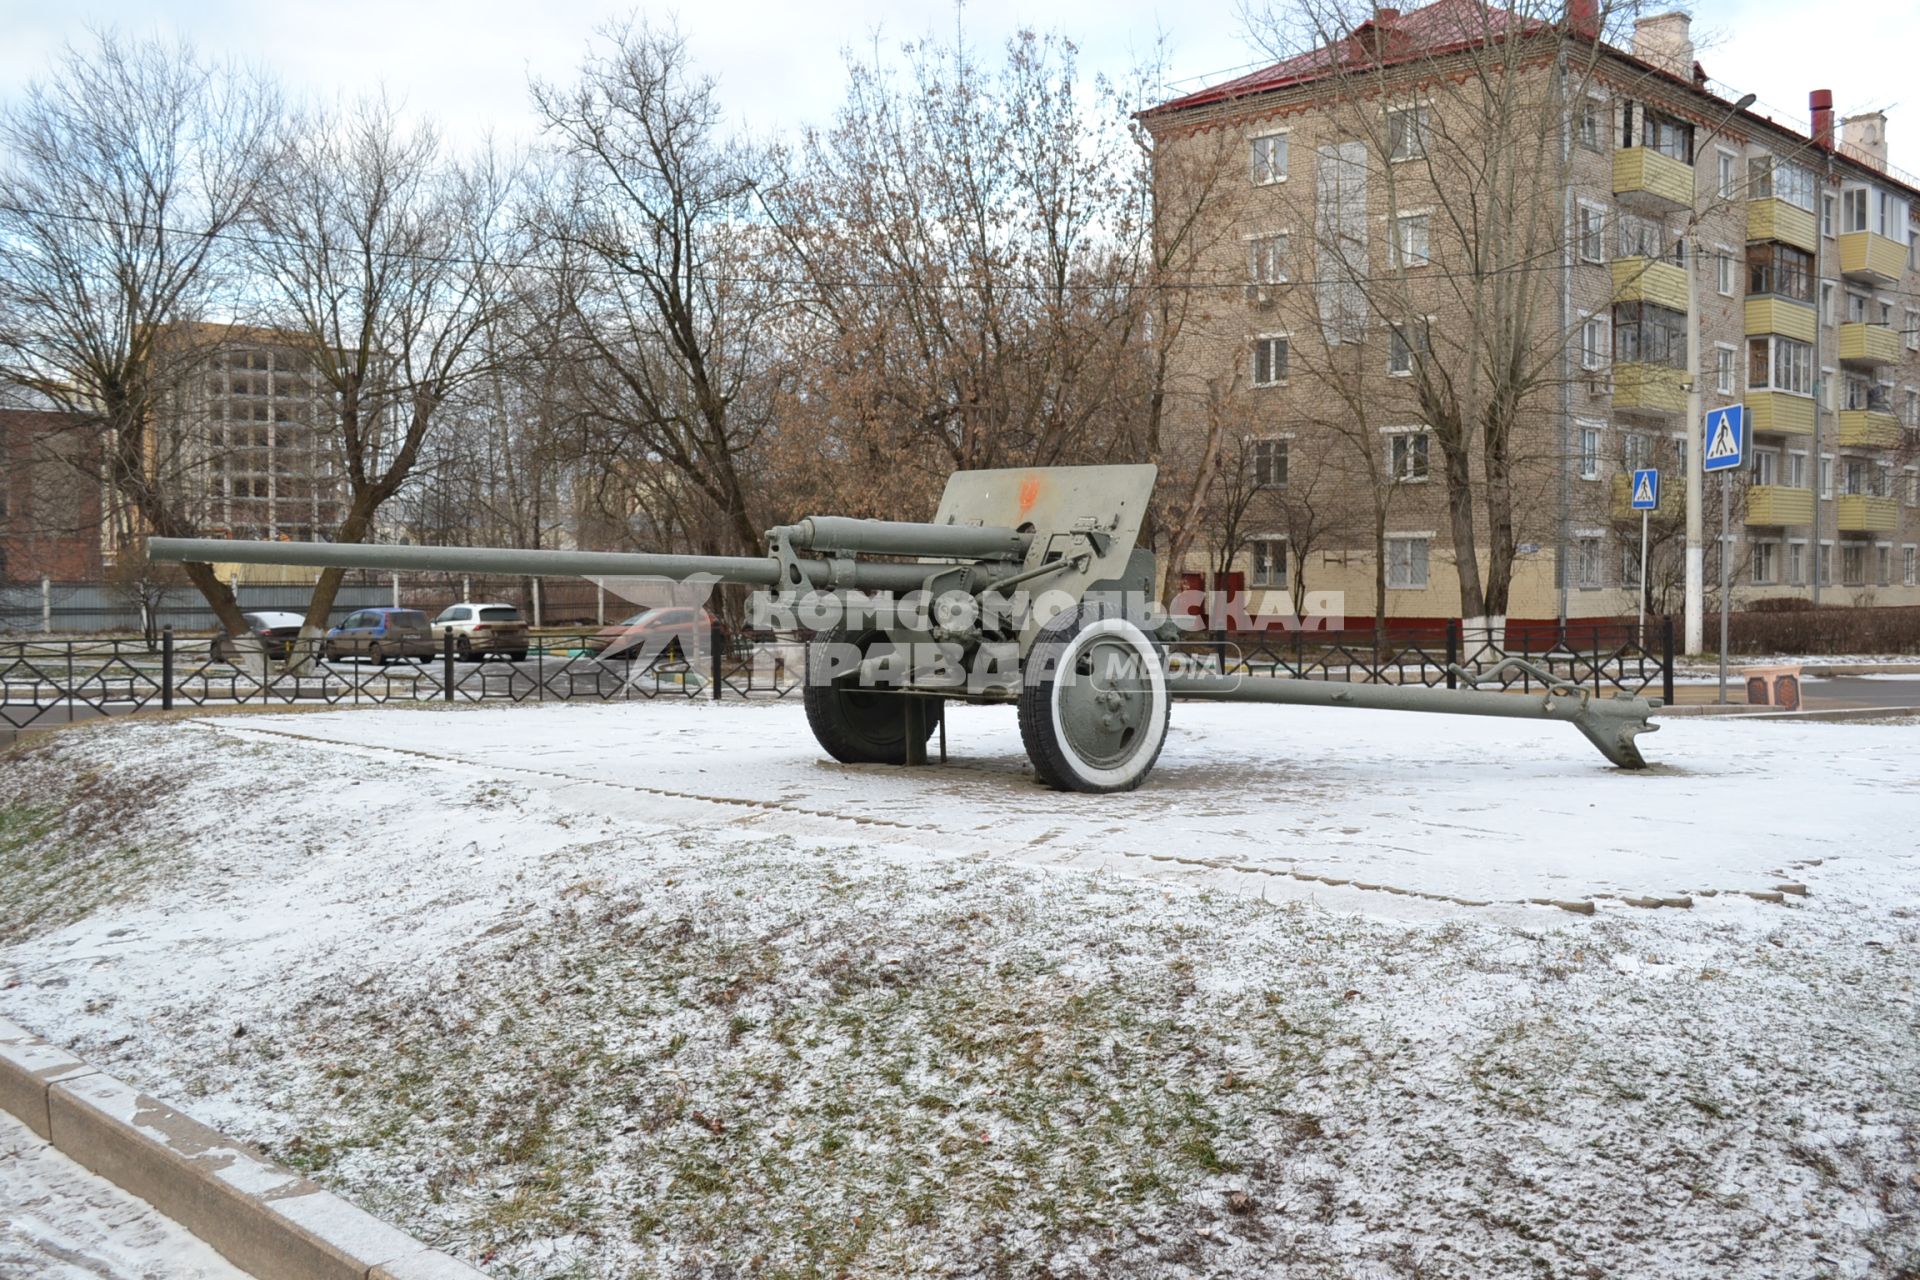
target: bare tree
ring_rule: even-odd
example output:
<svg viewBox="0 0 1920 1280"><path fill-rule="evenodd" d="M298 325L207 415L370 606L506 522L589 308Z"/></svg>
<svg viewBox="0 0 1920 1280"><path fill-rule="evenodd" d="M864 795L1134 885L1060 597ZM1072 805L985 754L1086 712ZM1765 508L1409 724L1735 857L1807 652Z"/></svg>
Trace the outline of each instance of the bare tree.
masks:
<svg viewBox="0 0 1920 1280"><path fill-rule="evenodd" d="M230 266L223 237L247 217L263 175L280 106L275 88L255 75L205 63L190 49L102 34L64 56L53 79L33 85L0 120L7 160L0 174L0 383L68 413L91 439L78 456L99 456L124 554L136 554L136 540L148 533L177 537L199 533L206 450L167 410L200 364L211 336L187 323L223 308ZM231 591L206 564L185 571L230 633L246 629Z"/></svg>
<svg viewBox="0 0 1920 1280"><path fill-rule="evenodd" d="M549 254L566 261L587 401L629 463L666 467L689 498L696 494L718 513L734 550L757 546L762 531L747 478L751 456L769 426L774 360L766 345L770 320L783 304L780 289L764 278L766 241L751 225L751 198L765 163L753 146L724 136L713 82L693 72L683 38L639 20L606 29L604 50L586 62L572 87L535 83L532 95L552 142L569 161L568 182L541 213Z"/></svg>
<svg viewBox="0 0 1920 1280"><path fill-rule="evenodd" d="M327 422L317 423L345 481L345 501L331 539L352 544L368 538L383 507L403 489L450 404L497 365L503 354L487 342L505 298L513 254L512 171L489 153L469 165L450 163L431 129L405 130L385 101L363 102L339 115L317 114L298 123L280 151L273 177L254 204L259 234L250 241L250 264L267 292L273 342L298 354L325 393ZM318 634L328 617L345 571L324 569L309 604L304 634Z"/></svg>

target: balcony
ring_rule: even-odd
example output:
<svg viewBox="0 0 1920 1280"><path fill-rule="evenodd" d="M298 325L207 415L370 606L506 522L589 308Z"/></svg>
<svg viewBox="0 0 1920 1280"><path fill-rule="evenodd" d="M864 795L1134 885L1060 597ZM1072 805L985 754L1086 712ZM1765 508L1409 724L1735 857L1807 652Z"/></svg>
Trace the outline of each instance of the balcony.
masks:
<svg viewBox="0 0 1920 1280"><path fill-rule="evenodd" d="M1896 529L1898 520L1897 504L1894 498L1857 494L1841 495L1837 501L1837 527L1841 533L1891 533Z"/></svg>
<svg viewBox="0 0 1920 1280"><path fill-rule="evenodd" d="M1752 485L1747 490L1744 523L1749 526L1774 526L1811 525L1814 517L1813 492L1809 489L1775 485Z"/></svg>
<svg viewBox="0 0 1920 1280"><path fill-rule="evenodd" d="M1872 232L1858 231L1841 234L1838 240L1841 275L1851 279L1872 284L1890 284L1899 282L1909 255L1907 249L1892 239Z"/></svg>
<svg viewBox="0 0 1920 1280"><path fill-rule="evenodd" d="M1850 322L1839 325L1837 355L1842 362L1873 366L1897 363L1900 359L1901 343L1900 335L1888 326L1858 322Z"/></svg>
<svg viewBox="0 0 1920 1280"><path fill-rule="evenodd" d="M1817 228L1813 214L1779 199L1766 198L1750 201L1747 209L1746 238L1750 241L1780 241L1810 253L1816 250Z"/></svg>
<svg viewBox="0 0 1920 1280"><path fill-rule="evenodd" d="M1811 397L1778 391L1750 391L1744 395L1750 432L1792 435L1811 435L1814 427L1814 402Z"/></svg>
<svg viewBox="0 0 1920 1280"><path fill-rule="evenodd" d="M1747 336L1778 334L1809 343L1815 341L1816 313L1811 305L1775 295L1759 295L1746 298L1744 310L1745 322L1744 330Z"/></svg>
<svg viewBox="0 0 1920 1280"><path fill-rule="evenodd" d="M1614 302L1649 302L1668 309L1685 313L1688 305L1688 285L1685 270L1666 261L1641 257L1625 257L1613 261L1610 265Z"/></svg>
<svg viewBox="0 0 1920 1280"><path fill-rule="evenodd" d="M1694 173L1687 164L1649 148L1636 147L1618 150L1614 153L1612 177L1613 192L1622 202L1661 212L1692 207L1694 200Z"/></svg>
<svg viewBox="0 0 1920 1280"><path fill-rule="evenodd" d="M1898 417L1890 412L1868 409L1843 409L1838 414L1838 445L1844 447L1886 449L1899 447L1902 442L1902 433Z"/></svg>
<svg viewBox="0 0 1920 1280"><path fill-rule="evenodd" d="M1679 414L1685 411L1687 396L1684 389L1685 375L1683 370L1666 365L1632 362L1616 362L1613 368L1613 386L1612 403L1615 408L1644 410L1664 413Z"/></svg>

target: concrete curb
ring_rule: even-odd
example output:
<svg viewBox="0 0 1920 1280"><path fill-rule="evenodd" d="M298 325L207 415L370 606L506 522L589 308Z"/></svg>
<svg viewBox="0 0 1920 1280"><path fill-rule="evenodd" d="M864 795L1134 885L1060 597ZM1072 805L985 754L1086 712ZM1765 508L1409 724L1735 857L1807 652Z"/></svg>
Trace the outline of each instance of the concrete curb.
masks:
<svg viewBox="0 0 1920 1280"><path fill-rule="evenodd" d="M1839 722L1920 716L1920 707L1864 707L1837 709L1786 711L1775 709L1755 708L1754 719L1817 722Z"/></svg>
<svg viewBox="0 0 1920 1280"><path fill-rule="evenodd" d="M153 1097L139 1091L10 1022L0 1018L0 1105L65 1155L150 1204L260 1280L487 1280L482 1272L424 1244Z"/></svg>

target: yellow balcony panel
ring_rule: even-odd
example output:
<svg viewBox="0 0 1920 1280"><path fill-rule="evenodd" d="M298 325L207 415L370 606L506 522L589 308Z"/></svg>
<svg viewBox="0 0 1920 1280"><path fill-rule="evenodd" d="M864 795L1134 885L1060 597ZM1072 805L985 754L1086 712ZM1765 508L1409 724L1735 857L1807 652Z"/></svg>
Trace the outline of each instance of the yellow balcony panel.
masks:
<svg viewBox="0 0 1920 1280"><path fill-rule="evenodd" d="M1792 435L1811 435L1814 425L1814 402L1811 397L1776 391L1749 391L1744 398L1751 432Z"/></svg>
<svg viewBox="0 0 1920 1280"><path fill-rule="evenodd" d="M1897 528L1898 511L1895 498L1855 494L1840 496L1837 501L1837 526L1840 532L1891 533Z"/></svg>
<svg viewBox="0 0 1920 1280"><path fill-rule="evenodd" d="M1612 402L1615 408L1637 409L1676 414L1685 412L1687 395L1684 389L1685 374L1683 370L1664 365L1633 362L1622 362L1614 364Z"/></svg>
<svg viewBox="0 0 1920 1280"><path fill-rule="evenodd" d="M1817 229L1813 214L1779 199L1765 198L1750 201L1747 210L1747 240L1752 241L1774 240L1792 245L1808 252L1816 251Z"/></svg>
<svg viewBox="0 0 1920 1280"><path fill-rule="evenodd" d="M1747 489L1745 523L1750 526L1811 525L1815 506L1811 489L1772 485L1754 485Z"/></svg>
<svg viewBox="0 0 1920 1280"><path fill-rule="evenodd" d="M1845 409L1838 413L1838 442L1841 447L1880 448L1896 448L1903 442L1899 420L1893 413L1869 410Z"/></svg>
<svg viewBox="0 0 1920 1280"><path fill-rule="evenodd" d="M1627 257L1614 260L1610 265L1615 302L1647 301L1675 311L1686 312L1688 299L1687 280L1684 270L1668 262L1641 257Z"/></svg>
<svg viewBox="0 0 1920 1280"><path fill-rule="evenodd" d="M1864 231L1843 233L1838 239L1841 274L1850 278L1872 283L1898 283L1907 262L1907 250L1897 242L1880 234Z"/></svg>
<svg viewBox="0 0 1920 1280"><path fill-rule="evenodd" d="M1896 363L1900 359L1901 343L1900 335L1887 326L1857 322L1839 325L1838 334L1837 355L1841 361L1875 366Z"/></svg>
<svg viewBox="0 0 1920 1280"><path fill-rule="evenodd" d="M1778 334L1811 343L1815 340L1816 312L1811 305L1776 296L1762 295L1747 298L1745 302L1745 333L1749 336Z"/></svg>
<svg viewBox="0 0 1920 1280"><path fill-rule="evenodd" d="M1692 207L1694 199L1694 177L1691 166L1646 147L1616 150L1613 161L1612 184L1615 196L1626 202L1667 210Z"/></svg>

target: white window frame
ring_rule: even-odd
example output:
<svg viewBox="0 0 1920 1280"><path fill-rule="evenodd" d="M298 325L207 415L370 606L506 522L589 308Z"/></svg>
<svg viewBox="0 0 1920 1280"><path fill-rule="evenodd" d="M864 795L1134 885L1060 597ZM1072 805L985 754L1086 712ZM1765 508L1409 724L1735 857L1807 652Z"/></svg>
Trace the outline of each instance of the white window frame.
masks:
<svg viewBox="0 0 1920 1280"><path fill-rule="evenodd" d="M1723 296L1730 297L1735 296L1738 291L1739 279L1739 263L1731 246L1716 243L1713 247L1716 264L1716 284L1718 292Z"/></svg>
<svg viewBox="0 0 1920 1280"><path fill-rule="evenodd" d="M1388 159L1390 164L1427 158L1428 152L1427 142L1431 126L1431 104L1425 99L1400 106L1387 108L1386 135L1388 143ZM1416 129L1403 133L1397 143L1393 136L1396 119L1410 114L1416 122ZM1406 144L1411 141L1417 142L1417 149L1407 149Z"/></svg>
<svg viewBox="0 0 1920 1280"><path fill-rule="evenodd" d="M1381 433L1387 437L1386 444L1387 477L1390 482L1398 484L1425 484L1431 480L1432 430L1424 424L1381 428ZM1424 467L1419 475L1401 474L1405 469L1395 455L1396 447L1401 440L1409 440L1420 438L1425 442L1417 452ZM1409 444L1403 461L1410 464L1414 460L1415 451Z"/></svg>
<svg viewBox="0 0 1920 1280"><path fill-rule="evenodd" d="M1391 532L1386 535L1384 544L1388 561L1386 577L1387 589L1404 591L1425 590L1430 588L1433 533L1429 531L1414 532ZM1404 565L1405 573L1400 573L1403 566L1395 544L1405 544L1407 552ZM1415 581L1414 547L1417 543L1419 547L1418 581ZM1404 576L1404 582L1395 580Z"/></svg>
<svg viewBox="0 0 1920 1280"><path fill-rule="evenodd" d="M1414 270L1432 265L1431 242L1432 212L1428 209L1414 209L1400 212L1394 215L1390 242L1393 266L1397 269ZM1417 223L1420 229L1421 248L1417 257L1410 253L1409 234Z"/></svg>
<svg viewBox="0 0 1920 1280"><path fill-rule="evenodd" d="M1818 479L1819 483L1818 498L1823 501L1831 501L1834 496L1835 464L1836 456L1830 453L1823 453L1819 456L1818 467Z"/></svg>
<svg viewBox="0 0 1920 1280"><path fill-rule="evenodd" d="M1598 481L1601 477L1601 459L1605 449L1604 444L1606 425L1603 421L1577 418L1575 422L1576 440L1577 473L1580 479L1588 481Z"/></svg>
<svg viewBox="0 0 1920 1280"><path fill-rule="evenodd" d="M1414 357L1421 355L1431 355L1431 327L1434 316L1418 317L1419 333L1423 340L1420 346L1416 347L1408 340L1405 328L1395 325L1388 324L1388 375L1395 377L1410 377L1414 371ZM1395 358L1404 353L1406 362L1402 368Z"/></svg>
<svg viewBox="0 0 1920 1280"><path fill-rule="evenodd" d="M1603 529L1577 529L1570 539L1573 558L1572 584L1576 590L1590 591L1606 589L1606 535Z"/></svg>
<svg viewBox="0 0 1920 1280"><path fill-rule="evenodd" d="M1288 540L1285 534L1259 533L1248 537L1249 559L1248 588L1268 590L1286 590L1289 586L1289 557ZM1278 548L1278 557L1273 556L1272 548ZM1264 559L1266 572L1261 571Z"/></svg>
<svg viewBox="0 0 1920 1280"><path fill-rule="evenodd" d="M1576 254L1581 262L1592 264L1604 264L1607 260L1608 205L1582 198L1578 201L1579 211L1576 221ZM1589 230L1581 215L1593 214L1593 225ZM1597 249L1592 253L1588 253L1590 236Z"/></svg>
<svg viewBox="0 0 1920 1280"><path fill-rule="evenodd" d="M1250 290L1289 283L1285 264L1290 248L1290 232L1285 230L1245 234L1243 238L1247 256L1247 282ZM1279 246L1278 252L1272 252L1271 247L1277 242Z"/></svg>
<svg viewBox="0 0 1920 1280"><path fill-rule="evenodd" d="M1808 540L1804 538L1788 538L1786 545L1786 561L1785 568L1786 584L1790 586L1806 586Z"/></svg>
<svg viewBox="0 0 1920 1280"><path fill-rule="evenodd" d="M1740 176L1739 154L1734 151L1721 147L1716 147L1716 190L1719 198L1725 200L1738 199Z"/></svg>
<svg viewBox="0 0 1920 1280"><path fill-rule="evenodd" d="M1920 311L1913 308L1905 308L1903 314L1903 337L1906 351L1920 352Z"/></svg>
<svg viewBox="0 0 1920 1280"><path fill-rule="evenodd" d="M1249 339L1249 386L1262 388L1287 385L1290 369L1290 336L1286 333L1263 333L1252 335ZM1280 362L1282 366L1279 377L1271 377L1266 381L1258 380L1261 345L1275 342L1283 344L1282 349L1288 355ZM1269 374L1273 372L1272 356L1268 354Z"/></svg>
<svg viewBox="0 0 1920 1280"><path fill-rule="evenodd" d="M1874 546L1874 571L1875 585L1886 587L1893 585L1892 573L1893 569L1892 557L1893 543L1885 541L1875 541Z"/></svg>
<svg viewBox="0 0 1920 1280"><path fill-rule="evenodd" d="M1249 479L1256 489L1276 489L1286 487L1290 473L1292 432L1247 437ZM1263 446L1280 445L1281 478L1277 480L1271 479L1272 455L1263 460L1261 454ZM1260 480L1263 463L1270 476L1267 480Z"/></svg>
<svg viewBox="0 0 1920 1280"><path fill-rule="evenodd" d="M1263 130L1247 136L1250 183L1255 187L1276 185L1287 181L1290 170L1290 127ZM1260 144L1276 140L1279 145L1280 164L1278 173L1273 172L1272 155L1261 155Z"/></svg>
<svg viewBox="0 0 1920 1280"><path fill-rule="evenodd" d="M1912 543L1902 545L1903 561L1902 585L1909 587L1920 585L1920 547Z"/></svg>
<svg viewBox="0 0 1920 1280"><path fill-rule="evenodd" d="M1753 539L1750 544L1750 580L1753 586L1776 586L1781 584L1782 558L1780 540L1773 538ZM1763 577L1763 568L1767 571Z"/></svg>
<svg viewBox="0 0 1920 1280"><path fill-rule="evenodd" d="M1582 108L1576 120L1576 133L1577 145L1589 151L1603 154L1608 151L1613 132L1611 113L1606 97L1602 94L1589 91L1584 97ZM1597 126L1590 136L1587 126L1590 120Z"/></svg>
<svg viewBox="0 0 1920 1280"><path fill-rule="evenodd" d="M1798 489L1807 488L1807 471L1808 451L1804 449L1788 449L1785 453L1785 469L1783 482L1786 487Z"/></svg>
<svg viewBox="0 0 1920 1280"><path fill-rule="evenodd" d="M1721 395L1732 396L1738 393L1740 349L1731 343L1715 342L1715 390Z"/></svg>
<svg viewBox="0 0 1920 1280"><path fill-rule="evenodd" d="M1596 312L1583 316L1580 332L1580 361L1582 369L1589 371L1605 370L1611 355L1611 316L1605 312ZM1588 342L1590 333L1598 335L1597 345Z"/></svg>

